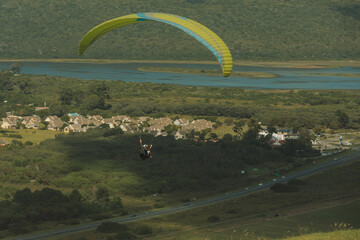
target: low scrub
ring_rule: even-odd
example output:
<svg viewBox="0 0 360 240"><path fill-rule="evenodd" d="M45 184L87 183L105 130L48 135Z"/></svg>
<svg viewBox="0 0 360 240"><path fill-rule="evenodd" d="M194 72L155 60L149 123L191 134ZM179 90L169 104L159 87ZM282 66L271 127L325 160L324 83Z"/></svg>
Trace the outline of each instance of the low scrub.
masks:
<svg viewBox="0 0 360 240"><path fill-rule="evenodd" d="M141 225L137 226L134 230L134 234L135 233L139 235L148 235L153 233L153 231L151 227L147 225Z"/></svg>
<svg viewBox="0 0 360 240"><path fill-rule="evenodd" d="M212 223L217 222L221 221L220 220L220 217L216 216L209 216L207 219L207 221Z"/></svg>
<svg viewBox="0 0 360 240"><path fill-rule="evenodd" d="M104 222L96 228L96 231L102 233L112 233L125 232L129 230L129 229L126 225L118 224L120 223L110 222Z"/></svg>
<svg viewBox="0 0 360 240"><path fill-rule="evenodd" d="M296 186L291 185L287 184L278 183L274 185L271 188L271 190L277 193L283 193L294 192L298 192L300 189Z"/></svg>

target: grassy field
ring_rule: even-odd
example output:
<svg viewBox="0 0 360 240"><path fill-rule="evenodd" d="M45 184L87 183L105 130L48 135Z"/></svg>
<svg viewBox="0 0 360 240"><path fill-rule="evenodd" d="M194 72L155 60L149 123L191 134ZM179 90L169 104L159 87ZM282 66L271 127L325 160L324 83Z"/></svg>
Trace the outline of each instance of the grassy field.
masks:
<svg viewBox="0 0 360 240"><path fill-rule="evenodd" d="M360 239L360 230L356 230L336 231L328 233L316 233L308 235L304 235L296 237L286 238L289 240L325 240L323 239L330 240L356 240Z"/></svg>
<svg viewBox="0 0 360 240"><path fill-rule="evenodd" d="M358 171L360 167L360 161L351 164L326 171L303 179L305 185L301 186L299 192L289 193L277 193L267 190L210 206L195 209L174 214L128 224L129 228L134 229L142 225L151 226L153 233L147 239L169 239L176 240L215 239L252 239L250 238L239 238L245 235L258 239L262 236L270 239L311 233L321 231L341 230L342 228L333 224L345 223L355 228L360 228L360 219L358 218L360 193ZM80 238L86 236L89 240L96 239L106 239L109 235L90 231L55 239L63 240ZM211 216L215 216L216 221L209 221Z"/></svg>
<svg viewBox="0 0 360 240"><path fill-rule="evenodd" d="M60 134L59 132L47 130L27 129L10 129L4 136L4 133L0 133L0 138L3 138L10 142L13 140L18 140L24 143L28 141L29 141L35 144L38 144L43 141L49 139L54 139L56 134ZM5 136L9 134L21 135L21 138L15 137L13 137Z"/></svg>
<svg viewBox="0 0 360 240"><path fill-rule="evenodd" d="M210 239L237 239L242 239L246 233L255 236L265 236L270 239L277 239L286 238L291 236L302 235L317 232L325 232L337 230L344 230L347 228L360 228L360 221L358 217L358 213L360 210L360 200L356 200L351 202L309 211L305 213L299 213L283 217L269 217L261 219L254 223L244 224L239 227L236 222L229 221L228 223L220 224L211 227L205 228L201 236L191 238L192 232L186 233L185 237L179 239L202 239L206 237ZM297 209L300 211L306 211L306 209Z"/></svg>

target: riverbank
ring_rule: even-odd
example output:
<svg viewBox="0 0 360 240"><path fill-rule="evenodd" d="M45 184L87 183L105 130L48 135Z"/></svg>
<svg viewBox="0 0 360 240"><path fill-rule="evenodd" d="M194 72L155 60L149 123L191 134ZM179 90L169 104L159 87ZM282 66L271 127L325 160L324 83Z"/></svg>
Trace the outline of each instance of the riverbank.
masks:
<svg viewBox="0 0 360 240"><path fill-rule="evenodd" d="M347 66L350 67L360 67L360 60L331 60L325 61L290 61L286 62L276 61L259 61L236 61L233 65L242 66L248 66L271 67L289 68L308 69L334 68ZM68 63L87 63L102 64L125 63L157 63L180 64L213 64L215 65L220 64L216 61L188 61L166 60L126 60L104 59L0 59L0 62L45 62Z"/></svg>
<svg viewBox="0 0 360 240"><path fill-rule="evenodd" d="M329 76L347 77L354 77L359 78L360 76L360 74L355 74L339 73L333 73L335 74L329 73L312 73L311 75Z"/></svg>
<svg viewBox="0 0 360 240"><path fill-rule="evenodd" d="M156 67L141 67L137 68L138 71L149 72L158 72L171 73L192 74L211 76L222 76L222 74L221 70L209 69L203 69L181 68L176 68ZM233 72L232 71L231 76L236 77L257 78L269 78L280 77L280 75L270 73L260 72Z"/></svg>

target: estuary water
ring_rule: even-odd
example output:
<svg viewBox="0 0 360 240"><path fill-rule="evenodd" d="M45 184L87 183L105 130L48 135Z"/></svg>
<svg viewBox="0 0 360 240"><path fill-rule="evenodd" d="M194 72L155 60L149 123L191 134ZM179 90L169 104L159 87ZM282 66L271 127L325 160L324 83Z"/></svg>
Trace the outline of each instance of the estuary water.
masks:
<svg viewBox="0 0 360 240"><path fill-rule="evenodd" d="M160 63L122 63L106 64L84 63L32 62L22 62L22 73L30 74L68 77L89 80L119 80L127 82L146 82L195 86L230 87L238 87L250 89L360 89L360 77L329 76L319 75L317 74L360 74L360 68L356 67L347 67L323 69L309 69L287 68L244 66L234 66L234 71L247 72L261 72L277 74L280 77L270 78L254 78L209 76L190 74L167 73L145 72L137 70L140 67L157 67L211 69L220 69L220 65L202 64L182 64ZM5 69L10 69L12 62L0 62L0 70Z"/></svg>

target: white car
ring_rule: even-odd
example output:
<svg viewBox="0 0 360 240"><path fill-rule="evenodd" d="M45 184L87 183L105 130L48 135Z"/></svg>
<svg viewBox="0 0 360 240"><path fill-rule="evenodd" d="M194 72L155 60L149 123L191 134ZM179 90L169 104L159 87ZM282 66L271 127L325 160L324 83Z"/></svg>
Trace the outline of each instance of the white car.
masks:
<svg viewBox="0 0 360 240"><path fill-rule="evenodd" d="M259 183L259 186L262 186L263 184L264 183Z"/></svg>
<svg viewBox="0 0 360 240"><path fill-rule="evenodd" d="M274 181L274 182L278 180L276 179L271 180Z"/></svg>

